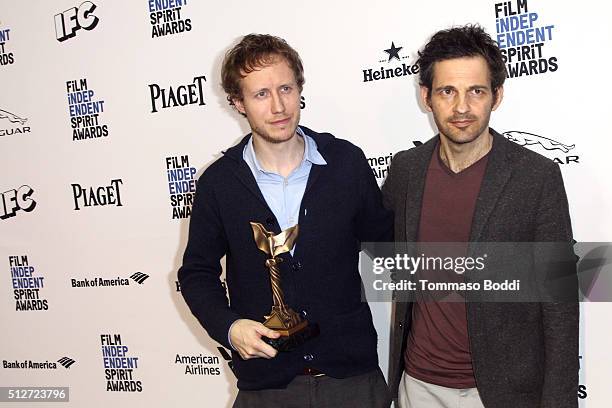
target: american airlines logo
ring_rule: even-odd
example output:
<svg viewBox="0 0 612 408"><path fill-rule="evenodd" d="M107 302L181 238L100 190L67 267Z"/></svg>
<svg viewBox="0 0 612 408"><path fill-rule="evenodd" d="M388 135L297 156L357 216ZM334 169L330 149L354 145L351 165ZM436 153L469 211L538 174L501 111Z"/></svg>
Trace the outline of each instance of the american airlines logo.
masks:
<svg viewBox="0 0 612 408"><path fill-rule="evenodd" d="M141 272L137 272L130 276L131 280L132 279L136 282L140 284L142 284L145 280L149 278L149 275L145 274Z"/></svg>

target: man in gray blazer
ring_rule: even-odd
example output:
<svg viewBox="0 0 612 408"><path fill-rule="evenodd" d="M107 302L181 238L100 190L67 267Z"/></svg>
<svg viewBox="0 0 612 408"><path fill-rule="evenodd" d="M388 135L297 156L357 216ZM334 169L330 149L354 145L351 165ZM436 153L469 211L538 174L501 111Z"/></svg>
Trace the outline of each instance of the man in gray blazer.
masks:
<svg viewBox="0 0 612 408"><path fill-rule="evenodd" d="M509 141L489 127L490 114L501 104L506 73L501 53L496 44L481 27L468 25L437 32L424 48L419 57L421 98L438 127L439 135L419 147L398 153L393 160L383 191L386 206L395 211L395 240L400 242L566 242L571 257L572 234L567 199L559 167L548 159ZM396 301L393 306L389 384L399 406L405 408L479 407L496 408L577 408L579 306L573 289L575 278L575 263L570 266L569 281L576 300L521 303Z"/></svg>

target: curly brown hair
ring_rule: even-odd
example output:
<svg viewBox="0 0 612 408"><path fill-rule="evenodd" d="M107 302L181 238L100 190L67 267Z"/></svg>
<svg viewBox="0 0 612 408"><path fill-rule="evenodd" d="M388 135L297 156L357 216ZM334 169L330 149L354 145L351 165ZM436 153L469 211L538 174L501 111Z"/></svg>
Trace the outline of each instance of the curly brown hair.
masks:
<svg viewBox="0 0 612 408"><path fill-rule="evenodd" d="M240 42L227 52L224 58L221 71L222 86L227 94L227 99L232 106L234 100L242 100L242 93L240 85L240 80L253 71L257 69L274 63L276 58L280 57L284 59L293 71L298 88L301 92L305 81L302 62L298 54L284 39L274 36L266 34L248 34L242 38Z"/></svg>
<svg viewBox="0 0 612 408"><path fill-rule="evenodd" d="M417 63L420 69L420 85L425 86L431 94L433 79L433 69L436 62L457 58L466 57L482 56L487 62L493 94L496 98L498 89L502 86L506 78L506 69L502 54L497 44L481 26L468 24L436 32L420 53Z"/></svg>

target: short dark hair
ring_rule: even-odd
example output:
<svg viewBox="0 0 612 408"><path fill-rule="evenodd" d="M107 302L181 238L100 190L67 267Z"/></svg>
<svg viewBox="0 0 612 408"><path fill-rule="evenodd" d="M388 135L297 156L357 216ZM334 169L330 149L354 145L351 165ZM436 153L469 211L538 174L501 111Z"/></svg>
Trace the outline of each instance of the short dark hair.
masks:
<svg viewBox="0 0 612 408"><path fill-rule="evenodd" d="M480 25L468 25L442 30L434 34L419 54L418 62L420 77L420 85L426 87L431 94L433 79L433 69L436 62L457 58L481 56L486 60L489 70L492 91L495 96L498 88L503 85L506 77L506 69L502 54L497 44L485 31Z"/></svg>
<svg viewBox="0 0 612 408"><path fill-rule="evenodd" d="M222 84L223 88L227 94L227 100L233 105L233 99L241 100L243 96L240 86L240 80L253 71L271 64L279 57L284 58L293 71L298 87L301 93L305 81L304 78L302 62L298 54L284 39L274 36L266 34L248 34L242 38L240 42L227 52L223 61L221 72Z"/></svg>

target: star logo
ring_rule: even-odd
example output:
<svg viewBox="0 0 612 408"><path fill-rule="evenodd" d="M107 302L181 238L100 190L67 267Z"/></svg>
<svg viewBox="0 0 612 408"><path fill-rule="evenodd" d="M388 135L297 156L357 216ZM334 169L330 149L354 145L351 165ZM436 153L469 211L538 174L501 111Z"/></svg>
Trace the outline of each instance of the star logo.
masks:
<svg viewBox="0 0 612 408"><path fill-rule="evenodd" d="M389 49L383 50L389 55L387 63L388 62L390 62L395 57L398 61L402 59L400 59L399 52L403 47L396 47L392 41L391 47Z"/></svg>

